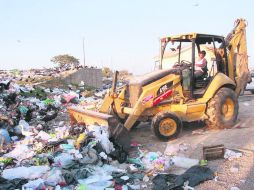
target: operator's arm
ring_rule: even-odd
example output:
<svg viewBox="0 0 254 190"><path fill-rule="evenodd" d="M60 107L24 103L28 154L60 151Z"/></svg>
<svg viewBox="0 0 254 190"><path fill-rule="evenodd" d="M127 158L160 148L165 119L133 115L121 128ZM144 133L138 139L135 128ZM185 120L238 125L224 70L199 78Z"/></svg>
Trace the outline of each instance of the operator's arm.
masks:
<svg viewBox="0 0 254 190"><path fill-rule="evenodd" d="M207 62L205 58L204 60L203 58L202 63L195 63L196 66L201 67L205 67L207 64Z"/></svg>

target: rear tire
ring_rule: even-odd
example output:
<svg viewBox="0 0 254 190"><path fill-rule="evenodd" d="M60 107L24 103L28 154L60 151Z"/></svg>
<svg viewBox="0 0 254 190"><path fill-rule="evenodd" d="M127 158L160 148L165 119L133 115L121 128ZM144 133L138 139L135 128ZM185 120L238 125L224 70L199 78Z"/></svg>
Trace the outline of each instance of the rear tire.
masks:
<svg viewBox="0 0 254 190"><path fill-rule="evenodd" d="M215 95L208 103L208 104L206 112L208 118L205 122L208 129L220 129L229 128L233 126L235 124L237 119L239 106L237 97L235 93L232 89L226 88L221 88Z"/></svg>
<svg viewBox="0 0 254 190"><path fill-rule="evenodd" d="M254 90L252 90L251 93L254 94Z"/></svg>
<svg viewBox="0 0 254 190"><path fill-rule="evenodd" d="M166 141L176 138L180 133L182 129L182 122L181 120L176 114L168 112L160 112L153 118L151 126L154 133L160 140Z"/></svg>

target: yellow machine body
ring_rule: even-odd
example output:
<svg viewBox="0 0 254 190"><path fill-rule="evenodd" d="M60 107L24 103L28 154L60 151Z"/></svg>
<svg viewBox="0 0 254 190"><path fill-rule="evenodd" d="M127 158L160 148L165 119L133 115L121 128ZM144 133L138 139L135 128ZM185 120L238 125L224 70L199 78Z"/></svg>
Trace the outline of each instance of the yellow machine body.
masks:
<svg viewBox="0 0 254 190"><path fill-rule="evenodd" d="M238 96L250 80L248 65L246 39L245 29L246 25L244 19L238 19L235 27L230 36L224 39L222 36L206 35L195 33L165 37L161 39L161 64L163 59L163 55L167 43L178 41L182 42L189 41L194 43L195 40L201 39L210 39L214 42L217 38L225 46L220 53L218 48L213 51L219 53L223 56L224 64L224 72L217 72L202 89L201 95L195 95L195 80L190 81L191 88L187 90L183 88L183 77L182 73L184 69L175 68L165 69L158 70L140 77L135 77L122 87L116 89L117 76L117 72L114 77L112 88L105 97L102 105L98 112L88 111L71 107L72 108L68 108L72 123L100 124L101 125L117 125L117 123L121 123L125 129L130 130L137 121L151 121L159 113L168 112L178 117L182 121L188 122L208 119L211 115L207 114L208 105L212 98L214 98L220 89L230 89ZM222 109L230 111L238 105L229 106L230 101L225 101L225 105ZM193 69L195 59L193 55L191 64ZM193 75L194 72L192 68L189 72Z"/></svg>

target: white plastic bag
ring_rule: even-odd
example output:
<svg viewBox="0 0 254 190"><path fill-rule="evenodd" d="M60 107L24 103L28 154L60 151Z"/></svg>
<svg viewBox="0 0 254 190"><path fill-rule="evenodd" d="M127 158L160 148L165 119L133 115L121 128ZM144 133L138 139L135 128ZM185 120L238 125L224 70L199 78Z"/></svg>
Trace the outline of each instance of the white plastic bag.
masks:
<svg viewBox="0 0 254 190"><path fill-rule="evenodd" d="M108 175L101 176L99 175L95 175L91 176L87 177L89 178L79 180L77 181L81 184L85 184L88 188L89 189L103 190L108 187L112 185L113 183L113 181L110 181L114 178L112 176Z"/></svg>
<svg viewBox="0 0 254 190"><path fill-rule="evenodd" d="M18 125L14 128L16 134L21 134L25 136L30 136L34 134L30 131L31 129L31 128L28 123L24 120L20 120Z"/></svg>
<svg viewBox="0 0 254 190"><path fill-rule="evenodd" d="M240 152L236 152L232 150L226 149L225 151L224 158L230 160L232 160L236 158L240 158L243 154Z"/></svg>
<svg viewBox="0 0 254 190"><path fill-rule="evenodd" d="M37 138L44 140L45 141L49 141L47 140L51 139L51 136L47 133L43 131L40 131L36 137Z"/></svg>
<svg viewBox="0 0 254 190"><path fill-rule="evenodd" d="M65 168L63 167L67 167L73 163L73 161L74 157L72 155L65 153L63 153L54 158L54 161L55 165Z"/></svg>
<svg viewBox="0 0 254 190"><path fill-rule="evenodd" d="M60 138L61 139L65 138L69 136L69 132L70 126L62 126L64 127L59 127L55 128L55 130L58 140Z"/></svg>
<svg viewBox="0 0 254 190"><path fill-rule="evenodd" d="M169 156L174 155L176 155L179 151L179 145L178 144L174 145L176 144L168 144L164 152L165 155L171 155Z"/></svg>
<svg viewBox="0 0 254 190"><path fill-rule="evenodd" d="M35 152L33 150L29 149L27 145L17 145L12 151L8 153L3 155L3 157L15 158L16 159L19 161L21 161L21 160L33 157L35 154Z"/></svg>
<svg viewBox="0 0 254 190"><path fill-rule="evenodd" d="M33 179L39 178L51 168L48 166L32 166L30 167L20 167L7 169L3 170L2 177L6 179L10 180L18 178Z"/></svg>
<svg viewBox="0 0 254 190"><path fill-rule="evenodd" d="M46 189L46 187L44 183L44 180L42 179L38 179L36 180L30 181L22 186L22 189L31 189L35 190L40 189Z"/></svg>
<svg viewBox="0 0 254 190"><path fill-rule="evenodd" d="M115 150L112 142L110 142L109 137L108 130L107 132L107 127L103 126L98 126L92 125L94 126L90 125L92 126L88 126L88 130L89 132L93 132L94 135L97 141L100 142L100 143L107 154L108 154Z"/></svg>
<svg viewBox="0 0 254 190"><path fill-rule="evenodd" d="M61 170L57 168L53 168L53 169L49 171L42 177L45 181L45 184L51 186L55 186L59 184L63 186L64 185L66 185L65 179L63 178Z"/></svg>
<svg viewBox="0 0 254 190"><path fill-rule="evenodd" d="M199 160L195 159L193 159L185 157L177 156L173 156L170 160L175 166L188 169L189 168L191 167L199 164Z"/></svg>
<svg viewBox="0 0 254 190"><path fill-rule="evenodd" d="M168 144L164 152L165 155L173 156L174 155L179 155L180 152L181 154L187 151L191 148L191 145L186 143L182 143L180 144Z"/></svg>

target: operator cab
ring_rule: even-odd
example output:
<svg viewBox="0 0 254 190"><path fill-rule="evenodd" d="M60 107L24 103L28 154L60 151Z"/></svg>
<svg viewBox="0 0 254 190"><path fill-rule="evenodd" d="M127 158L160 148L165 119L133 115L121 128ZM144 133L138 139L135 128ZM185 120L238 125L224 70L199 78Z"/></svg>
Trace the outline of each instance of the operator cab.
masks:
<svg viewBox="0 0 254 190"><path fill-rule="evenodd" d="M202 97L211 81L214 76L219 72L223 73L228 76L227 64L227 59L224 38L220 36L193 33L189 34L174 36L166 37L161 39L161 46L160 69L177 68L182 71L182 80L183 92L191 98L197 98ZM202 75L198 77L195 77L195 63L197 62L199 54L202 50L206 52L205 58L207 62L206 66Z"/></svg>

